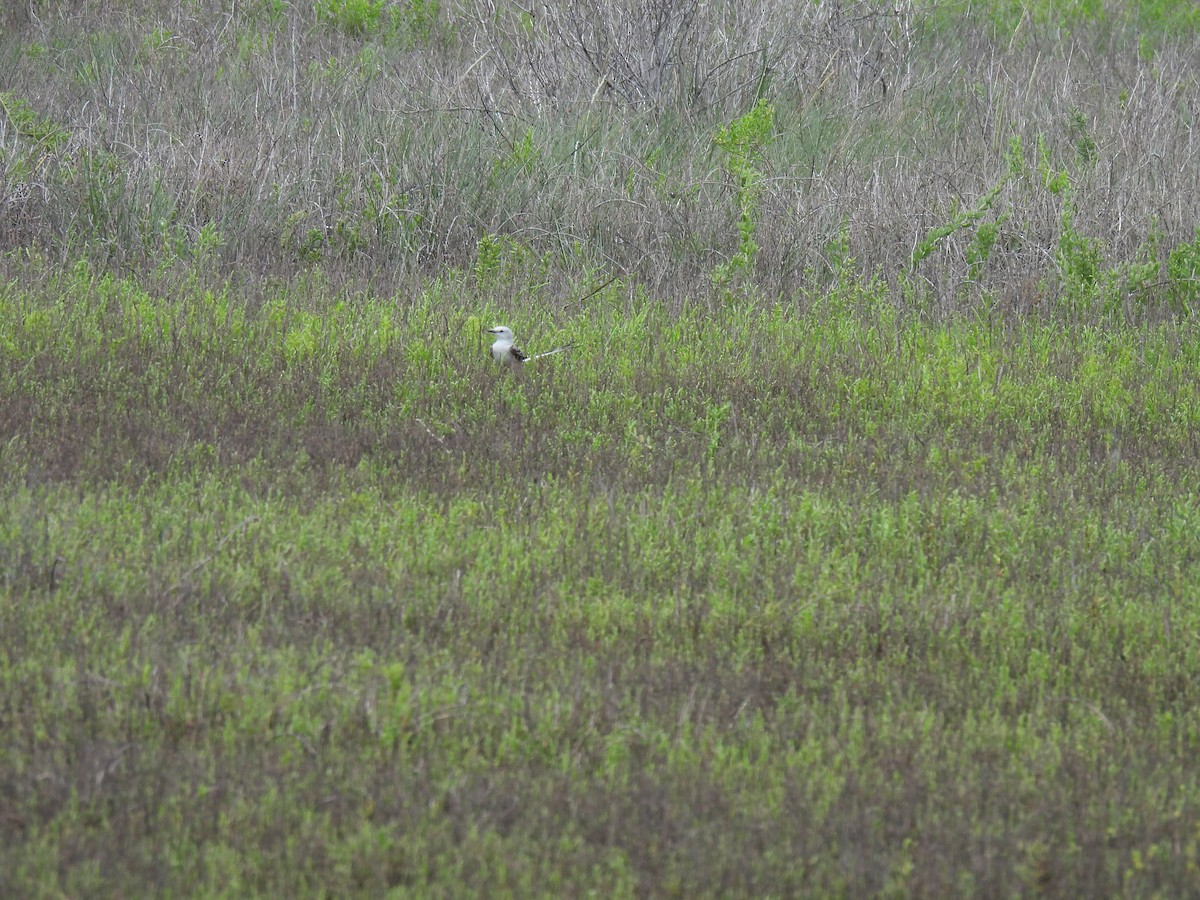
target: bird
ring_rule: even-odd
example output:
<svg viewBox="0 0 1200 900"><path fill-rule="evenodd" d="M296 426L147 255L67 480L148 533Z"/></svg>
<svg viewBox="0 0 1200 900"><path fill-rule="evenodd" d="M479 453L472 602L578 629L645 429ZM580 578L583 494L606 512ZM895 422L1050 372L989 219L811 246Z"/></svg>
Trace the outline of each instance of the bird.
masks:
<svg viewBox="0 0 1200 900"><path fill-rule="evenodd" d="M509 327L502 325L498 325L486 330L487 332L496 335L496 340L490 347L491 356L497 363L514 367L524 363L562 352L570 348L570 344L554 350L530 356L515 345L513 333Z"/></svg>
<svg viewBox="0 0 1200 900"><path fill-rule="evenodd" d="M492 345L490 351L493 358L497 363L513 366L528 361L528 355L515 345L512 330L502 324L486 330L490 333L496 335L496 340Z"/></svg>

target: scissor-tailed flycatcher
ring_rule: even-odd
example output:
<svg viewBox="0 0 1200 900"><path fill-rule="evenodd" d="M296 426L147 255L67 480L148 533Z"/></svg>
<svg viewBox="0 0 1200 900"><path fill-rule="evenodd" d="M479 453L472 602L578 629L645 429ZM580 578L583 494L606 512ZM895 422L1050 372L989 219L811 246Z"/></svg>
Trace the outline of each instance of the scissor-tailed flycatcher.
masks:
<svg viewBox="0 0 1200 900"><path fill-rule="evenodd" d="M515 345L512 330L506 326L500 325L486 330L490 333L496 335L496 339L491 348L491 355L496 362L504 365L515 366L562 352L570 348L570 344L554 350L530 356Z"/></svg>

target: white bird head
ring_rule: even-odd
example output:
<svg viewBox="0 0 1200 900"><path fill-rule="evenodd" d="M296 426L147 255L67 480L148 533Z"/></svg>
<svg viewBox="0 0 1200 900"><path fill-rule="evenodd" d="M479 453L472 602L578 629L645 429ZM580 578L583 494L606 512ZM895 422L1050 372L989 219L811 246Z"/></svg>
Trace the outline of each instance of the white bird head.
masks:
<svg viewBox="0 0 1200 900"><path fill-rule="evenodd" d="M498 340L511 342L513 339L513 333L509 327L501 325L499 325L486 330L489 332L497 336Z"/></svg>

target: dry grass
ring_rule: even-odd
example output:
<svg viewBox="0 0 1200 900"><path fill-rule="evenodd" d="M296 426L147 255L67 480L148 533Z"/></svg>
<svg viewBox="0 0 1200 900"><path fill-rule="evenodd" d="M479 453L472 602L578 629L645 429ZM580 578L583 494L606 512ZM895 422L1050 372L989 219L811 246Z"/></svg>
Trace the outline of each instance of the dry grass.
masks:
<svg viewBox="0 0 1200 900"><path fill-rule="evenodd" d="M1029 171L1004 185L989 220L1006 216L986 267L972 273L966 259L973 228L948 236L913 275L942 308L990 297L1025 310L1056 290L1061 274L1055 260L1065 197L1046 188L1047 165L1068 173L1075 229L1097 242L1109 267L1132 262L1151 234L1162 235L1159 255L1193 235L1197 214L1196 41L1166 40L1147 53L1130 30L1081 24L1066 32L1024 23L1010 32L908 6L817 4L789 11L665 1L654 5L577 4L526 15L519 7L447 6L422 19L419 5L392 8L368 35L348 34L304 8L269 4L124 4L108 9L39 6L4 43L11 91L67 137L51 151L38 151L9 117L2 124L6 245L98 254L127 269L194 250L206 225L222 242L210 261L217 274L262 278L318 259L326 271L393 294L450 266L470 268L483 235L508 236L565 273L598 268L633 277L655 295L675 301L707 294L710 272L737 247L731 181L711 138L763 95L776 107L777 135L764 151L755 286L765 296L789 295L835 267L830 248L842 234L860 268L897 280L921 239L1006 177L1011 142L1021 141Z"/></svg>

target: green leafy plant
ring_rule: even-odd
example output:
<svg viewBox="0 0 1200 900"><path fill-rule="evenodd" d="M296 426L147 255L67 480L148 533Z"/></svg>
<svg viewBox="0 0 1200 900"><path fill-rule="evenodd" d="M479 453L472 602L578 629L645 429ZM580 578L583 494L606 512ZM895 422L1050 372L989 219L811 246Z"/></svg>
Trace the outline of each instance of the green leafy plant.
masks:
<svg viewBox="0 0 1200 900"><path fill-rule="evenodd" d="M714 139L714 144L725 153L728 170L734 182L738 240L737 249L731 259L715 267L712 276L714 284L721 288L727 285L736 277L747 273L752 267L758 247L754 237L757 229L758 197L762 183L763 153L774 137L774 106L764 99L760 99L748 113L721 127Z"/></svg>
<svg viewBox="0 0 1200 900"><path fill-rule="evenodd" d="M15 181L31 177L38 171L49 157L57 152L68 140L70 136L68 131L45 117L38 114L26 100L7 91L0 91L0 108L25 146L13 156L0 156L0 174Z"/></svg>
<svg viewBox="0 0 1200 900"><path fill-rule="evenodd" d="M475 278L481 283L489 282L497 276L500 270L504 244L502 240L493 234L486 233L479 238L475 264L472 269Z"/></svg>
<svg viewBox="0 0 1200 900"><path fill-rule="evenodd" d="M1069 170L1057 168L1053 162L1049 145L1044 134L1038 133L1036 141L1036 155L1039 174L1042 186L1053 194L1060 195L1069 188L1070 182Z"/></svg>
<svg viewBox="0 0 1200 900"><path fill-rule="evenodd" d="M972 280L980 280L984 267L996 244L1002 226L1010 218L1010 214L1006 212L993 221L980 223L976 228L975 233L966 251L966 258L969 268L969 275Z"/></svg>
<svg viewBox="0 0 1200 900"><path fill-rule="evenodd" d="M353 35L362 35L375 31L379 26L382 15L387 5L387 0L317 0L316 9L318 17L329 22L343 32Z"/></svg>
<svg viewBox="0 0 1200 900"><path fill-rule="evenodd" d="M506 284L539 285L546 274L550 261L549 255L537 255L526 245L508 236L485 233L480 237L471 271L479 288L488 291L495 290Z"/></svg>
<svg viewBox="0 0 1200 900"><path fill-rule="evenodd" d="M1196 302L1200 299L1200 226L1197 226L1194 241L1180 243L1169 252L1167 263L1167 273L1168 285L1172 301L1180 311L1188 313L1194 310Z"/></svg>
<svg viewBox="0 0 1200 900"><path fill-rule="evenodd" d="M1076 160L1079 165L1085 167L1090 166L1098 160L1099 150L1085 116L1078 108L1073 107L1069 112L1069 120L1068 131L1075 141Z"/></svg>
<svg viewBox="0 0 1200 900"><path fill-rule="evenodd" d="M1060 220L1060 234L1055 256L1065 294L1068 299L1077 300L1090 298L1102 274L1104 263L1101 245L1097 239L1080 234L1075 228L1073 206L1069 196L1064 199Z"/></svg>
<svg viewBox="0 0 1200 900"><path fill-rule="evenodd" d="M944 238L972 225L988 213L1007 180L1006 176L981 196L974 206L968 209L958 209L952 208L950 221L931 230L918 242L911 255L908 271L912 272L921 261L930 255ZM985 261L994 243L996 234L1003 219L1003 216L981 237L977 234L968 253L968 260L974 269Z"/></svg>
<svg viewBox="0 0 1200 900"><path fill-rule="evenodd" d="M513 142L508 152L498 158L495 163L493 169L494 174L519 172L526 169L535 163L539 155L539 150L535 140L535 135L533 127L529 127L518 140Z"/></svg>
<svg viewBox="0 0 1200 900"><path fill-rule="evenodd" d="M418 43L427 42L434 36L441 8L440 0L407 0L394 13L393 27L403 27L412 40Z"/></svg>

